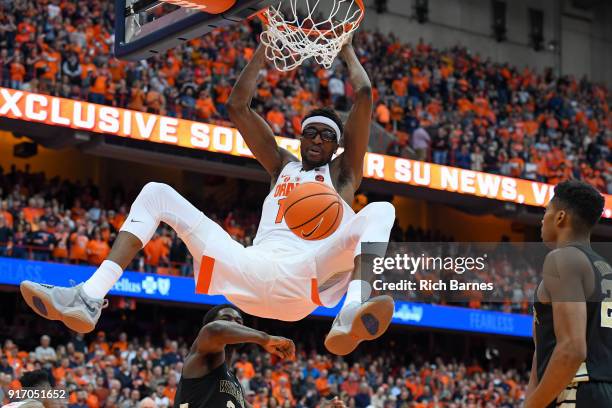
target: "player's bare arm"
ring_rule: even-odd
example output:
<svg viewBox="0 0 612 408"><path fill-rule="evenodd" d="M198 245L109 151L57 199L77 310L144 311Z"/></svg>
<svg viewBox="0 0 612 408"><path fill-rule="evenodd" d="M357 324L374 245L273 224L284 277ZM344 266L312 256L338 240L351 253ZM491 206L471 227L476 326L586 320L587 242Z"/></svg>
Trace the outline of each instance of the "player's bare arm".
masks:
<svg viewBox="0 0 612 408"><path fill-rule="evenodd" d="M586 332L587 316L586 300L593 290L593 284L588 277L593 274L589 261L577 248L567 247L552 251L547 257L544 263L544 277L542 286L538 292L544 292L542 302L551 301L553 310L555 335L557 340L555 348L543 376L533 391L528 397L525 403L525 408L544 408L556 398L567 386L572 380L581 364L585 361L587 352Z"/></svg>
<svg viewBox="0 0 612 408"><path fill-rule="evenodd" d="M231 93L227 106L230 118L240 132L250 150L272 178L273 185L283 168L289 161L297 161L297 158L287 151L277 145L272 129L264 119L251 108L252 99L256 90L259 72L265 65L265 46L261 43L252 59L243 70Z"/></svg>
<svg viewBox="0 0 612 408"><path fill-rule="evenodd" d="M369 77L360 62L350 40L343 48L339 55L345 62L349 72L350 82L355 92L355 100L344 129L344 152L332 162L332 174L339 193L345 199L352 200L354 193L360 186L363 175L363 164L369 141L373 104L372 87ZM349 195L346 190L350 191Z"/></svg>
<svg viewBox="0 0 612 408"><path fill-rule="evenodd" d="M187 376L203 376L223 363L226 358L225 346L247 343L258 344L268 352L278 356L283 359L293 359L295 354L295 347L293 341L285 338L270 335L264 332L256 330L235 322L218 320L208 324L201 329L196 340L193 344L189 353L195 357L186 360L184 371Z"/></svg>

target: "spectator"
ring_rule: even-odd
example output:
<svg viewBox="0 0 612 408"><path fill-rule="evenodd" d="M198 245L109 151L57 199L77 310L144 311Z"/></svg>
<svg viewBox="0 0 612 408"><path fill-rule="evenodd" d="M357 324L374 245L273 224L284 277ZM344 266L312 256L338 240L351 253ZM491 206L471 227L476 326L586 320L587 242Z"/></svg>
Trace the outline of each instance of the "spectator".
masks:
<svg viewBox="0 0 612 408"><path fill-rule="evenodd" d="M77 55L77 54L71 52L67 59L63 62L62 67L62 73L68 78L69 84L73 85L80 86L82 81L82 75L83 71Z"/></svg>
<svg viewBox="0 0 612 408"><path fill-rule="evenodd" d="M465 144L456 150L455 157L455 166L465 169L471 169L471 155L469 151L469 146Z"/></svg>
<svg viewBox="0 0 612 408"><path fill-rule="evenodd" d="M307 364L302 373L304 379L305 378L312 377L314 381L315 380L318 379L320 375L320 371L315 367L314 368L314 364L313 360L308 360Z"/></svg>
<svg viewBox="0 0 612 408"><path fill-rule="evenodd" d="M175 341L170 341L170 348L162 357L162 364L165 366L171 366L183 360L181 356L178 352L178 343Z"/></svg>
<svg viewBox="0 0 612 408"><path fill-rule="evenodd" d="M159 233L155 232L151 240L144 248L145 258L146 271L149 272L155 273L160 265L161 264L167 265L169 261L168 259L169 249L167 245L167 241L161 237Z"/></svg>
<svg viewBox="0 0 612 408"><path fill-rule="evenodd" d="M159 403L155 400L149 397L146 397L141 400L138 404L136 408L163 408L168 406L167 404Z"/></svg>
<svg viewBox="0 0 612 408"><path fill-rule="evenodd" d="M9 205L8 200L2 200L1 202L0 213L0 217L4 217L5 225L9 228L14 228L14 219L13 215L9 210Z"/></svg>
<svg viewBox="0 0 612 408"><path fill-rule="evenodd" d="M4 215L0 215L0 256L9 256L12 252L14 234L12 228L8 228Z"/></svg>
<svg viewBox="0 0 612 408"><path fill-rule="evenodd" d="M102 263L107 257L110 252L110 248L107 242L102 239L101 232L99 228L95 228L94 235L93 239L88 241L86 248L87 258L89 263L93 265L98 265Z"/></svg>
<svg viewBox="0 0 612 408"><path fill-rule="evenodd" d="M36 359L44 363L49 362L56 362L57 358L56 352L54 348L50 346L50 337L47 335L43 335L40 340L40 344L35 351Z"/></svg>
<svg viewBox="0 0 612 408"><path fill-rule="evenodd" d="M366 382L362 382L359 388L359 392L355 396L355 408L366 408L370 406L371 400L370 396L371 392Z"/></svg>
<svg viewBox="0 0 612 408"><path fill-rule="evenodd" d="M483 171L484 165L484 156L481 149L479 145L475 145L473 151L470 156L471 169L475 171Z"/></svg>
<svg viewBox="0 0 612 408"><path fill-rule="evenodd" d="M340 100L345 97L345 86L343 81L338 75L334 74L329 80L328 91L331 97L332 102L335 107L339 105Z"/></svg>
<svg viewBox="0 0 612 408"><path fill-rule="evenodd" d="M448 134L445 128L440 128L435 136L432 144L433 154L433 162L437 164L443 165L447 165L447 156L449 147L448 142Z"/></svg>
<svg viewBox="0 0 612 408"><path fill-rule="evenodd" d="M28 245L33 246L33 260L46 261L50 260L52 251L53 251L55 244L55 238L52 233L50 233L46 221L40 221L38 225L38 231L31 231L26 238Z"/></svg>
<svg viewBox="0 0 612 408"><path fill-rule="evenodd" d="M8 361L8 357L4 354L0 356L0 373L8 374L12 376L14 375L14 370L10 365Z"/></svg>
<svg viewBox="0 0 612 408"><path fill-rule="evenodd" d="M267 114L266 118L272 129L275 134L281 134L286 122L285 119L285 115L281 111L275 103L272 108Z"/></svg>
<svg viewBox="0 0 612 408"><path fill-rule="evenodd" d="M415 151L417 156L417 160L424 161L429 157L429 151L431 143L431 139L429 133L420 125L413 133L411 139L412 143L412 147Z"/></svg>
<svg viewBox="0 0 612 408"><path fill-rule="evenodd" d="M168 375L166 384L163 391L163 395L167 397L170 401L170 405L174 405L174 399L176 394L177 386L177 381L176 376L171 373L172 374Z"/></svg>
<svg viewBox="0 0 612 408"><path fill-rule="evenodd" d="M375 113L375 117L378 124L387 129L391 128L390 127L391 117L391 113L388 107L384 102L380 102L376 108Z"/></svg>

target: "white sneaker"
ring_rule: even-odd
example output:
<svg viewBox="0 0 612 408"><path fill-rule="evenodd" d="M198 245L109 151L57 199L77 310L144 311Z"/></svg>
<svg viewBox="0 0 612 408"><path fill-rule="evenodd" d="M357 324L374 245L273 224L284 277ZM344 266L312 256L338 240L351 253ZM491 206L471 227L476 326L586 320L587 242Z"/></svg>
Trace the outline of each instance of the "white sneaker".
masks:
<svg viewBox="0 0 612 408"><path fill-rule="evenodd" d="M83 283L73 287L64 287L41 284L29 281L23 281L20 285L20 289L24 299L31 309L44 318L51 320L60 320L70 329L79 333L88 333L93 331L101 314L101 310L108 305L108 300L104 299L94 299L86 295L83 289Z"/></svg>
<svg viewBox="0 0 612 408"><path fill-rule="evenodd" d="M369 299L363 303L353 302L344 305L334 321L332 327L325 340L325 345L328 351L334 354L343 356L350 353L363 341L372 340L376 339L385 333L391 322L394 311L394 301L390 296L384 295Z"/></svg>

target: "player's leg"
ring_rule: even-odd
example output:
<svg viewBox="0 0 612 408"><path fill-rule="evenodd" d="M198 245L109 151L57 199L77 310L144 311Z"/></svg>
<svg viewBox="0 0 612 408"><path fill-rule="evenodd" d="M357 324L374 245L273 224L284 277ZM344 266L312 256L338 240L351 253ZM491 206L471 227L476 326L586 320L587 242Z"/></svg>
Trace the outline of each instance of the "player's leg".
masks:
<svg viewBox="0 0 612 408"><path fill-rule="evenodd" d="M130 212L120 231L108 257L87 281L71 288L43 285L28 281L22 282L20 286L23 297L31 308L40 315L51 320L60 320L73 330L83 333L93 330L104 305L104 297L109 292L138 252L148 243L161 222L165 222L176 231L179 238L183 239L199 226L205 216L169 185L158 183L147 183L132 205Z"/></svg>
<svg viewBox="0 0 612 408"><path fill-rule="evenodd" d="M353 253L353 269L350 276L345 301L342 308L334 322L325 342L327 349L334 354L343 355L350 353L362 340L372 340L381 336L389 326L394 312L394 301L389 295L372 297L372 287L362 274L362 262L367 257L385 256L386 248L395 220L395 210L392 204L384 202L377 202L367 206L348 224L339 232L338 245L329 245L321 255L318 263L318 269L324 269L327 261L333 262L333 257L338 255L338 250L344 251L349 250ZM363 253L362 243L382 243L369 249L371 253ZM334 280L333 276L328 278L323 276L322 290L329 285L329 279Z"/></svg>

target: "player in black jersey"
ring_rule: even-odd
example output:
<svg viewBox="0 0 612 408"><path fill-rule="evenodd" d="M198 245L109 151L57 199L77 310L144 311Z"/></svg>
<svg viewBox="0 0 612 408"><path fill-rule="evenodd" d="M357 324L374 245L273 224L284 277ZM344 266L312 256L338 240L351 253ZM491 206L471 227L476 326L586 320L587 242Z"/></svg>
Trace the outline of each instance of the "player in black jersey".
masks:
<svg viewBox="0 0 612 408"><path fill-rule="evenodd" d="M548 206L542 221L542 239L552 251L546 257L543 269L543 279L537 290L534 308L534 338L536 349L533 360L530 380L526 396L525 408L559 407L564 408L612 408L612 269L607 261L591 249L590 242L591 231L600 218L604 207L604 198L590 185L576 181L566 181L555 187L555 195Z"/></svg>
<svg viewBox="0 0 612 408"><path fill-rule="evenodd" d="M243 390L238 380L230 368L237 346L246 343L252 343L259 344L267 351L284 359L293 359L295 355L295 346L291 340L284 338L270 335L243 325L243 319L239 310L232 305L227 304L214 307L204 317L203 326L185 359L181 377L175 398L174 408L246 408L250 406L245 400Z"/></svg>

